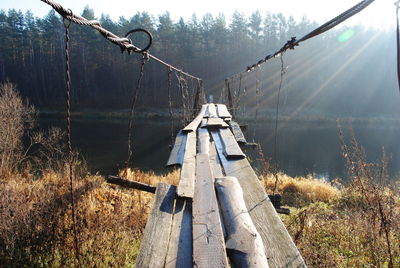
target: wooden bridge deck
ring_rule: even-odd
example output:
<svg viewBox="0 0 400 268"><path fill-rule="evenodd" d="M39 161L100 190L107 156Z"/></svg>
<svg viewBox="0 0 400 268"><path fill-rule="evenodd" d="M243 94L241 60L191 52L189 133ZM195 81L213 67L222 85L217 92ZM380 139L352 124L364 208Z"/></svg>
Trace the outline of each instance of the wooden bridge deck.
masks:
<svg viewBox="0 0 400 268"><path fill-rule="evenodd" d="M178 133L167 164L169 166L177 165L181 168L179 185L177 187L163 183L158 184L151 212L146 227L135 267L168 268L202 267L206 268L223 267L305 267L304 262L247 159L245 155L238 144L246 142L237 124L233 122L225 105L217 104L205 104L196 118L187 126Z"/></svg>

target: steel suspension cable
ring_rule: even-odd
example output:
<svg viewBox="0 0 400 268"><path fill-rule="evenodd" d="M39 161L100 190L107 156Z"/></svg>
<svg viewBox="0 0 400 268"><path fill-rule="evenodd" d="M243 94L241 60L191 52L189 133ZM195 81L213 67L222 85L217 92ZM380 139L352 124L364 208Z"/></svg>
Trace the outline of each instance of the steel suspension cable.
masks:
<svg viewBox="0 0 400 268"><path fill-rule="evenodd" d="M397 59L397 72L399 91L400 89L400 30L399 15L400 5L400 1L396 1L398 2L395 2L396 10L396 35Z"/></svg>
<svg viewBox="0 0 400 268"><path fill-rule="evenodd" d="M363 0L357 4L334 18L327 22L305 35L301 38L297 40L296 37L292 37L291 40L287 41L279 50L274 53L268 55L263 59L260 60L256 63L247 67L245 70L228 78L228 79L233 78L243 73L249 72L254 70L258 66L265 63L271 59L278 57L281 54L285 52L290 49L293 49L301 43L307 40L323 33L333 28L344 21L360 12L376 0Z"/></svg>
<svg viewBox="0 0 400 268"><path fill-rule="evenodd" d="M144 53L147 51L141 51L141 49L132 44L131 40L126 37L120 37L102 27L98 20L89 20L79 15L74 14L70 9L67 9L58 3L52 0L39 0L49 5L58 13L64 18L76 24L89 26L95 29L103 35L106 39L120 47L123 53L126 49L128 53L135 52L140 53ZM166 67L170 68L183 75L197 80L202 80L202 79L192 75L168 63L147 52L147 56L151 59L156 61L161 64L165 65Z"/></svg>

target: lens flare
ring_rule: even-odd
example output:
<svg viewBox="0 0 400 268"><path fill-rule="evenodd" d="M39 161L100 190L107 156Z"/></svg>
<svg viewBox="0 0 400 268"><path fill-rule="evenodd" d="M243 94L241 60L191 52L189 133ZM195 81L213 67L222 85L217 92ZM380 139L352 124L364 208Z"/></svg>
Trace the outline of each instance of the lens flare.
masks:
<svg viewBox="0 0 400 268"><path fill-rule="evenodd" d="M346 30L345 32L341 33L339 37L338 36L338 41L341 42L345 42L349 40L354 34L355 33L354 30L350 29Z"/></svg>

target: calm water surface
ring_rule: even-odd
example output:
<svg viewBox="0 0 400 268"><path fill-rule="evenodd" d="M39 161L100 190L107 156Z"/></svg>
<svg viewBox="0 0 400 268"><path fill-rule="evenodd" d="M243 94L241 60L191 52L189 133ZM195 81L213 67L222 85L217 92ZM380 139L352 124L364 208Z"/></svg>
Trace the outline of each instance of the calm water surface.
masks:
<svg viewBox="0 0 400 268"><path fill-rule="evenodd" d="M341 154L337 123L281 122L278 134L277 159L279 169L292 176L312 174L329 179L337 177L346 178L345 164ZM118 121L96 120L74 120L72 124L72 132L73 146L79 149L81 153L87 160L89 168L92 172L98 171L102 174L116 174L118 168L122 167L127 157L127 120ZM167 172L164 166L168 158L171 141L171 127L169 121L165 120L136 120L134 125L133 138L133 154L134 166L143 170L152 170L158 173ZM364 146L369 161L379 161L382 154L382 148L393 156L390 164L390 172L392 176L398 176L400 172L400 144L398 140L400 136L400 125L374 122L375 123L353 123L351 126L360 145ZM273 123L267 122L258 124L248 124L247 129L244 133L248 140L261 143L264 153L266 157L273 157L275 139ZM40 119L40 128L46 129L50 126L64 127L64 120L46 119ZM257 152L248 148L245 153L253 159L257 159ZM342 124L345 135L349 137L350 124ZM253 164L256 168L260 165L253 160Z"/></svg>

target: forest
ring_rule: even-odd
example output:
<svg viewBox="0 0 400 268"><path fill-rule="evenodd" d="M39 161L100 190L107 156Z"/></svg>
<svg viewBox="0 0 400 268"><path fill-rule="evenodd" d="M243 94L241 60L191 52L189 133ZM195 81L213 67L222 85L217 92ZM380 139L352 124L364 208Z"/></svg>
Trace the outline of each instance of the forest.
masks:
<svg viewBox="0 0 400 268"><path fill-rule="evenodd" d="M97 19L103 27L120 36L135 28L144 28L153 34L153 43L150 53L171 64L202 79L206 97L213 102L226 102L227 86L236 96L240 90L238 122L247 126L246 134L251 146L244 149L250 162L237 169L244 185L259 185L259 191L245 191L243 195L254 201L260 196L260 202L239 213L263 220L258 226L270 228L272 224L255 212L267 203L272 207L266 194L279 194L287 212L279 216L300 253L308 267L400 267L400 203L398 155L399 119L399 87L396 75L396 41L394 29L377 29L346 23L307 41L247 73L246 68L276 51L293 37L300 37L317 27L317 23L305 17L299 21L281 14L255 12L248 16L236 11L229 19L222 14L174 20L168 12L157 16L145 12L133 13L131 18L120 17L116 22L106 13L96 18L94 10L87 6L81 14L87 19ZM125 121L120 118L79 117L82 113L120 112L127 115L140 77L141 55L124 53L90 27L70 24L70 41L73 119L65 131L57 127L61 121L57 116L65 112L66 93L65 36L64 21L54 10L40 19L31 13L11 9L0 13L0 267L137 267L139 250L143 241L145 229L154 198L154 194L110 185L99 170L104 162L116 169L106 174L115 174L128 180L159 187L161 182L179 186L180 168L157 174L155 168L161 157L164 169L170 134L172 143L178 126L159 117L182 108L197 88L197 81L178 74L151 60L144 65L144 75L137 108L155 114L157 118L135 118L132 137L130 123L127 142ZM133 163L122 164L133 139ZM277 240L272 240L286 256L286 247ZM195 221L189 214L190 226L209 224ZM277 258L271 255L269 267L277 267ZM132 37L133 44L142 44L141 36ZM140 167L141 160L151 167L150 172ZM36 111L54 115L36 118ZM337 170L345 170L347 177L337 177ZM218 154L222 160L223 146L219 140ZM191 95L182 94L183 83ZM209 234L220 222L207 230L207 245ZM178 215L180 205L176 205L173 214ZM244 158L224 162L238 163ZM159 229L171 234L169 227ZM249 182L249 173L257 183ZM220 138L212 136L214 145ZM299 166L302 170L288 174ZM370 151L380 158L370 157ZM393 162L395 173L389 168ZM178 219L173 225L181 226Z"/></svg>
<svg viewBox="0 0 400 268"><path fill-rule="evenodd" d="M400 112L396 99L398 93L395 71L395 30L367 29L362 26L343 25L305 43L283 55L284 71L281 103L284 107L283 113L307 116L316 114L337 117L371 117L394 116ZM204 80L205 93L218 99L226 77L245 70L246 66L254 63L278 49L294 36L301 37L318 25L305 17L300 21L280 14L254 12L249 18L237 11L228 19L222 14L214 17L209 13L198 19L195 13L188 21L182 18L175 22L167 11L158 17L144 12L135 14L130 18L121 17L115 22L105 13L99 18L95 18L93 9L87 6L80 15L88 19L98 19L102 26L120 36L124 36L132 28L145 28L153 34L154 40L150 52L160 58ZM22 95L39 108L54 109L63 109L65 91L64 34L63 22L58 14L52 11L42 18L37 18L29 11L25 13L11 9L0 11L0 82L8 81L16 84ZM70 50L74 109L78 110L91 108L104 110L127 109L138 75L140 57L136 55L121 54L120 49L106 40L92 28L71 24ZM254 112L257 87L260 91L259 109L265 113L271 112L275 106L281 66L279 58L274 60L243 78L242 85L247 91L239 107L249 113ZM151 61L145 67L143 90L139 98L139 107L167 108L167 67ZM175 75L173 75L173 105L177 108L182 107ZM188 86L194 86L195 81L187 81ZM237 89L238 81L231 86Z"/></svg>

